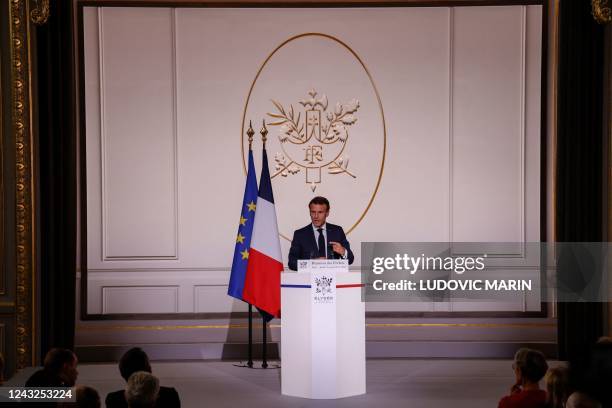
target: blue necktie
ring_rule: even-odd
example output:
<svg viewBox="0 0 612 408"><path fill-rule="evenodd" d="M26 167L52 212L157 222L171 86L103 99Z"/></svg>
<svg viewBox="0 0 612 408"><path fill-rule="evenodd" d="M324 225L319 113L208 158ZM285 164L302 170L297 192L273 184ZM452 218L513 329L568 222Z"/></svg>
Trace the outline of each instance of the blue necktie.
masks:
<svg viewBox="0 0 612 408"><path fill-rule="evenodd" d="M324 240L323 230L322 228L318 228L317 230L319 234L318 239L318 247L319 257L326 257L325 238Z"/></svg>

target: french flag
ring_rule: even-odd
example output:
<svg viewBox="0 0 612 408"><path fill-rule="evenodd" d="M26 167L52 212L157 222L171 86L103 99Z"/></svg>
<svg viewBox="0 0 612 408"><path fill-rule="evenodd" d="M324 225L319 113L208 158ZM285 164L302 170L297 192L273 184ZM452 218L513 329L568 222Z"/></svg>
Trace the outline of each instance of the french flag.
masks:
<svg viewBox="0 0 612 408"><path fill-rule="evenodd" d="M266 320L271 320L272 317L280 317L280 275L284 268L282 259L275 207L266 151L264 146L260 181L250 250L242 299L258 308Z"/></svg>

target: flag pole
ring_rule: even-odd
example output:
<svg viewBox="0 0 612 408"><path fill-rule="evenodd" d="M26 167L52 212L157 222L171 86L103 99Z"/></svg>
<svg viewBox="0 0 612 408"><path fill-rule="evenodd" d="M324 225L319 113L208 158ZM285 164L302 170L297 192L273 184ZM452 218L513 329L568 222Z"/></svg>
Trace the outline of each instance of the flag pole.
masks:
<svg viewBox="0 0 612 408"><path fill-rule="evenodd" d="M268 367L267 358L267 323L265 317L262 317L262 323L263 331L262 335L263 339L262 352L262 368L266 369Z"/></svg>
<svg viewBox="0 0 612 408"><path fill-rule="evenodd" d="M254 301L245 297L245 285L252 239L254 223L256 216L256 203L258 199L258 187L252 149L253 137L255 133L252 127L251 121L245 135L248 135L248 166L246 169L246 180L240 218L236 240L227 294L236 299L246 302L248 306L248 361L245 365L242 361L238 367L253 368L253 341L252 306Z"/></svg>
<svg viewBox="0 0 612 408"><path fill-rule="evenodd" d="M266 369L268 367L267 358L267 322L265 317L262 317L262 324L263 330L262 337L263 341L262 348L262 368ZM265 122L265 118L262 121L262 129L259 131L262 137L263 147L264 151L266 148L266 144L268 131Z"/></svg>
<svg viewBox="0 0 612 408"><path fill-rule="evenodd" d="M252 350L253 346L252 331L252 306L250 303L248 306L248 358L247 365L249 368L253 368Z"/></svg>
<svg viewBox="0 0 612 408"><path fill-rule="evenodd" d="M247 365L249 368L253 368L253 364L252 351L253 347L252 324L252 304L249 303L248 308L248 358ZM249 121L249 127L247 131L248 140L249 144L249 152L252 148L253 137L255 132L254 132L251 121Z"/></svg>

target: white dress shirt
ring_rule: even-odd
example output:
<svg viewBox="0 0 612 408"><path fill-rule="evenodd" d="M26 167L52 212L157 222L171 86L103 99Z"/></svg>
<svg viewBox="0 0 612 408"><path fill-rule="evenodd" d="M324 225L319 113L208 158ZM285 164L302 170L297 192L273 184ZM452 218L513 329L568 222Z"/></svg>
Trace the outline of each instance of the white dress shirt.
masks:
<svg viewBox="0 0 612 408"><path fill-rule="evenodd" d="M317 245L318 247L318 240L319 234L318 229L322 227L322 233L324 238L325 246L325 250L326 258L328 258L329 257L327 252L328 248L327 231L326 227L326 223L317 228L314 224L311 224L313 229L314 234ZM345 254L341 256L341 259L347 259L348 251L345 250Z"/></svg>

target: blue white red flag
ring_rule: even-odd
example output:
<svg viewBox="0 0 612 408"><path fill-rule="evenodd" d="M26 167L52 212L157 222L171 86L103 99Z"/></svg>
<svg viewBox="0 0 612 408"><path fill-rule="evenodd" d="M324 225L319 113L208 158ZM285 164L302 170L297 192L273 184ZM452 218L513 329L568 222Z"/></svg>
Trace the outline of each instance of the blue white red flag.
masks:
<svg viewBox="0 0 612 408"><path fill-rule="evenodd" d="M245 300L243 296L248 261L256 210L258 190L252 150L249 148L247 176L237 235L228 291L228 295L241 300Z"/></svg>
<svg viewBox="0 0 612 408"><path fill-rule="evenodd" d="M267 153L264 146L263 153L262 166L254 225L243 295L243 299L258 308L267 321L274 317L280 317L280 275L284 268L282 259L272 185L268 165Z"/></svg>

